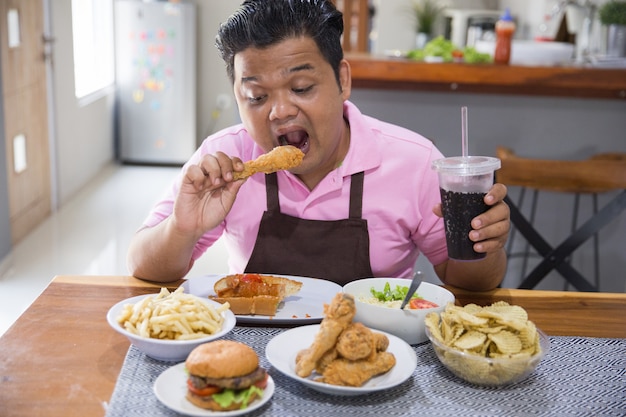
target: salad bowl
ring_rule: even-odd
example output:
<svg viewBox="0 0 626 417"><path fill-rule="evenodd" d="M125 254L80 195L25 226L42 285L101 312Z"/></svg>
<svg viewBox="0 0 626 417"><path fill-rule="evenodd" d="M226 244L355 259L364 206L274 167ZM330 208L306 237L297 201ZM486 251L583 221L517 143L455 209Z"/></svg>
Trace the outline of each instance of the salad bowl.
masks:
<svg viewBox="0 0 626 417"><path fill-rule="evenodd" d="M424 320L427 313L434 312L441 313L448 302L455 302L455 296L449 291L441 286L426 282L422 282L418 288L413 299L403 311L399 307L412 280L401 278L368 278L350 282L343 287L343 292L354 296L356 308L355 322L360 322L369 327L395 335L410 344L419 344L427 341ZM387 293L393 294L388 297L397 299L386 303L381 303L374 294ZM411 305L422 307L420 299L436 304L435 308L427 304L425 308L411 309Z"/></svg>

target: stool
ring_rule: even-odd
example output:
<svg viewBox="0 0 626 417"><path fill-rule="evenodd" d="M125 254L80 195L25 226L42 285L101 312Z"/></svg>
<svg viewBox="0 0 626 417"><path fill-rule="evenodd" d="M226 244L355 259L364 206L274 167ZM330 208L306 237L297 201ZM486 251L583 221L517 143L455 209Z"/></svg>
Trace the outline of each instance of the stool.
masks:
<svg viewBox="0 0 626 417"><path fill-rule="evenodd" d="M501 162L501 168L496 173L496 180L504 185L521 187L517 203L508 196L504 200L509 205L512 226L507 247L508 257L523 256L522 281L518 288L532 289L553 270L558 271L566 281L566 286L570 284L580 291L598 291L599 283L598 231L621 214L626 208L626 153L608 153L596 155L586 160L576 161L530 159L516 156L512 150L504 147L498 147L496 153ZM553 248L534 227L537 199L540 191L548 191L574 194L572 232L561 244ZM571 254L592 236L594 247L594 283L592 284L570 265L569 260ZM577 226L579 201L581 195L591 195L594 207L592 216L579 227ZM527 243L524 251L519 254L511 252L516 229L524 237ZM617 191L617 195L599 211L597 207L597 194ZM529 257L533 255L530 250L530 245L542 259L536 267L526 276L526 266ZM521 210L526 190L532 190L531 210L528 219L523 215Z"/></svg>

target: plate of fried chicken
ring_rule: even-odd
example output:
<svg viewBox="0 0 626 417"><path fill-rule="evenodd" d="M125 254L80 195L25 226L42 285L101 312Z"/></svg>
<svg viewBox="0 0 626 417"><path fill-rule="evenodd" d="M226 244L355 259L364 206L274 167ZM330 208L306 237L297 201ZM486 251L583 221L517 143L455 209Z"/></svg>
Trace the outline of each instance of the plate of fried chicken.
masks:
<svg viewBox="0 0 626 417"><path fill-rule="evenodd" d="M350 294L338 293L329 304L324 305L325 316L320 324L303 326L287 330L271 339L266 348L266 356L271 365L280 372L318 391L329 394L346 396L361 395L394 387L404 382L411 376L417 365L417 357L412 347L401 339L388 333L371 329L360 323L352 321L355 313L354 300Z"/></svg>

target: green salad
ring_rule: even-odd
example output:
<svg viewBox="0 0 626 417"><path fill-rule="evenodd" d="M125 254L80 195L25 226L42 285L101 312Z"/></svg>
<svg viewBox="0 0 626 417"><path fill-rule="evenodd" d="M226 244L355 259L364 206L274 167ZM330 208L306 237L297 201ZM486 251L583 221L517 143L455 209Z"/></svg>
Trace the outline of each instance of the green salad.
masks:
<svg viewBox="0 0 626 417"><path fill-rule="evenodd" d="M396 285L395 289L392 290L389 282L386 282L383 291L378 291L373 287L371 287L370 291L373 296L380 301L384 302L389 301L394 301L403 300L408 292L409 288L410 287L406 286ZM421 298L415 293L411 298Z"/></svg>

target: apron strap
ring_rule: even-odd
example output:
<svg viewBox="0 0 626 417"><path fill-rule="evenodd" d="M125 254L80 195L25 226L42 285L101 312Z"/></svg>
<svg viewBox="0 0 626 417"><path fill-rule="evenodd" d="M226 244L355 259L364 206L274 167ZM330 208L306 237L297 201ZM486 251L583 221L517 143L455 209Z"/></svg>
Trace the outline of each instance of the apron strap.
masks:
<svg viewBox="0 0 626 417"><path fill-rule="evenodd" d="M267 210L269 212L280 212L278 192L278 188L277 177L276 172L265 175L266 183Z"/></svg>
<svg viewBox="0 0 626 417"><path fill-rule="evenodd" d="M349 218L356 219L361 219L362 215L362 202L364 179L364 172L362 171L351 176L351 181L349 214ZM266 184L267 211L272 212L280 212L278 188L277 177L276 173L265 174Z"/></svg>
<svg viewBox="0 0 626 417"><path fill-rule="evenodd" d="M351 178L350 201L349 218L356 219L361 219L362 215L362 199L363 195L364 173L363 171L352 175Z"/></svg>

